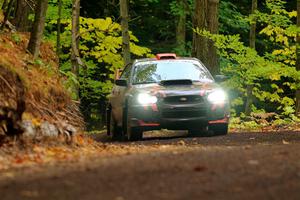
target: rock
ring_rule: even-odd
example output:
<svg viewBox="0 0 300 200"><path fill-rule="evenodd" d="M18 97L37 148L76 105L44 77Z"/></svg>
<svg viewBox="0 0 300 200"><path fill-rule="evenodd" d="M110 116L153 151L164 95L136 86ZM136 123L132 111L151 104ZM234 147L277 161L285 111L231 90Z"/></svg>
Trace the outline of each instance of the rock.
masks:
<svg viewBox="0 0 300 200"><path fill-rule="evenodd" d="M64 121L61 125L62 129L63 130L59 131L67 135L68 136L72 136L76 135L77 131L77 129L73 126L69 124L68 124L65 122Z"/></svg>
<svg viewBox="0 0 300 200"><path fill-rule="evenodd" d="M40 125L40 128L42 135L47 136L53 137L57 137L59 134L59 132L56 126L52 124L50 124L50 123L46 121L44 122Z"/></svg>
<svg viewBox="0 0 300 200"><path fill-rule="evenodd" d="M22 124L21 126L23 127L24 131L24 136L28 136L31 137L36 136L36 128L31 121L27 120L23 121L22 120Z"/></svg>
<svg viewBox="0 0 300 200"><path fill-rule="evenodd" d="M29 120L26 120L22 122L22 128L25 130L24 135L24 136L33 137L37 136L40 130L40 134L43 136L53 137L57 137L60 134L62 134L70 138L77 134L77 129L73 126L65 122L63 122L58 126L55 125L50 123L47 121L42 122L39 127L36 127L33 123L33 122Z"/></svg>
<svg viewBox="0 0 300 200"><path fill-rule="evenodd" d="M75 127L71 125L68 124L66 127L66 132L67 130L69 134L74 135L78 132L77 131Z"/></svg>

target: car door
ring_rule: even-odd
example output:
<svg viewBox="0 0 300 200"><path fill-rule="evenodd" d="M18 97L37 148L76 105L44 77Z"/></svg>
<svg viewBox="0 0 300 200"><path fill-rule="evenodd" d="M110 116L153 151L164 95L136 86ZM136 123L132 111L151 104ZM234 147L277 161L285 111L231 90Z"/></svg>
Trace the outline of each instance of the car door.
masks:
<svg viewBox="0 0 300 200"><path fill-rule="evenodd" d="M110 101L112 108L112 113L114 118L120 127L122 125L123 111L123 109L125 101L125 95L128 89L128 86L121 86L115 85L112 90L112 92L110 96ZM129 82L131 69L131 65L127 65L123 71L120 77L120 79L128 80L127 81L128 84Z"/></svg>

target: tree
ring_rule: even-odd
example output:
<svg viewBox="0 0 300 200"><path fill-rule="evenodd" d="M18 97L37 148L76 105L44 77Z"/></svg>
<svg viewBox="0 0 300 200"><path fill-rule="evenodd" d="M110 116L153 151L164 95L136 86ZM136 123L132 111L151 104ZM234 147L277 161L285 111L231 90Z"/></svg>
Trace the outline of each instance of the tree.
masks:
<svg viewBox="0 0 300 200"><path fill-rule="evenodd" d="M245 115L248 116L250 115L251 111L251 106L253 103L253 98L254 98L252 93L253 91L253 84L248 83L247 86L247 96L245 108ZM250 48L254 49L255 51L256 37L256 20L254 17L251 22L249 43ZM251 13L254 15L257 9L257 0L252 0L252 4Z"/></svg>
<svg viewBox="0 0 300 200"><path fill-rule="evenodd" d="M187 4L186 0L176 0L177 6L179 7L180 11L177 13L178 17L176 29L176 38L177 48L178 48L180 52L185 52L186 34L186 29L187 11L186 12L187 8L186 9Z"/></svg>
<svg viewBox="0 0 300 200"><path fill-rule="evenodd" d="M219 0L195 0L195 9L193 23L194 28L198 28L207 30L214 34L218 33L218 12ZM193 35L193 39L192 56L196 57L202 61L208 68L210 72L214 75L219 73L219 69L217 51L212 40L206 38L195 33Z"/></svg>
<svg viewBox="0 0 300 200"><path fill-rule="evenodd" d="M33 54L34 58L37 58L39 55L39 50L43 34L45 23L46 14L48 5L48 0L39 0L37 4L36 10L35 13L35 17L31 34L28 46L28 50Z"/></svg>
<svg viewBox="0 0 300 200"><path fill-rule="evenodd" d="M72 26L71 33L72 31L71 40L71 55L72 71L75 76L78 77L79 73L80 60L79 49L79 42L78 38L79 34L79 26L80 8L80 0L73 0L72 9ZM79 96L79 89L77 86L75 90L76 95L77 99Z"/></svg>
<svg viewBox="0 0 300 200"><path fill-rule="evenodd" d="M300 40L300 30L299 32L300 24L300 0L297 0L297 29L298 27L296 42L296 70L299 71L300 71ZM296 94L296 114L299 115L300 113L300 89L297 89Z"/></svg>
<svg viewBox="0 0 300 200"><path fill-rule="evenodd" d="M124 64L125 66L131 62L130 49L130 43L129 28L128 23L129 19L128 12L128 1L126 0L120 0L120 11L121 19L122 37L122 42L123 56Z"/></svg>
<svg viewBox="0 0 300 200"><path fill-rule="evenodd" d="M31 25L31 21L29 20L29 16L33 11L33 9L31 9L35 6L30 2L25 0L17 0L16 8L16 12L14 21L14 25L15 25L17 30L23 32L24 32L28 31Z"/></svg>
<svg viewBox="0 0 300 200"><path fill-rule="evenodd" d="M4 19L2 24L0 30L3 30L7 22L9 17L10 17L11 11L12 11L15 0L10 0L10 1L5 12Z"/></svg>
<svg viewBox="0 0 300 200"><path fill-rule="evenodd" d="M8 0L4 0L1 6L1 9L4 10L5 10L8 4Z"/></svg>
<svg viewBox="0 0 300 200"><path fill-rule="evenodd" d="M58 11L57 15L58 13L57 22L57 33L56 48L57 55L59 59L59 65L60 63L61 46L61 26L62 10L62 0L58 0Z"/></svg>

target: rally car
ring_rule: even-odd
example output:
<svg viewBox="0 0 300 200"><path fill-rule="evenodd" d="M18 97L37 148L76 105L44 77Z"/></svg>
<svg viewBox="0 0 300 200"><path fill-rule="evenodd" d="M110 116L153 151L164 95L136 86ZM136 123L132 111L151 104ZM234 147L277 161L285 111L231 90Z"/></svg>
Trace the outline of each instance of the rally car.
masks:
<svg viewBox="0 0 300 200"><path fill-rule="evenodd" d="M228 98L225 92L217 83L223 80L225 77L221 75L213 77L201 61L195 58L185 58L177 57L176 54L157 54L156 58L135 60L133 64L130 64L125 67L120 77L115 80L115 84L109 97L109 105L107 111L107 132L113 139L128 138L128 140L141 140L145 131L164 129L175 130L187 130L190 135L199 135L208 131L215 135L224 135L228 133L229 110L229 103Z"/></svg>

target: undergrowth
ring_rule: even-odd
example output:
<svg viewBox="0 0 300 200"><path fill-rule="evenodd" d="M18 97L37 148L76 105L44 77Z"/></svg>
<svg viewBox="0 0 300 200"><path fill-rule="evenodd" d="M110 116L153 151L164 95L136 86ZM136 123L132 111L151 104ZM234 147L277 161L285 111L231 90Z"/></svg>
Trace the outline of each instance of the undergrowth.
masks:
<svg viewBox="0 0 300 200"><path fill-rule="evenodd" d="M300 118L294 116L293 118L279 118L281 117L274 115L273 119L269 119L252 117L247 118L243 117L232 117L230 120L229 129L230 127L230 132L273 132L286 130L295 131L300 131Z"/></svg>

